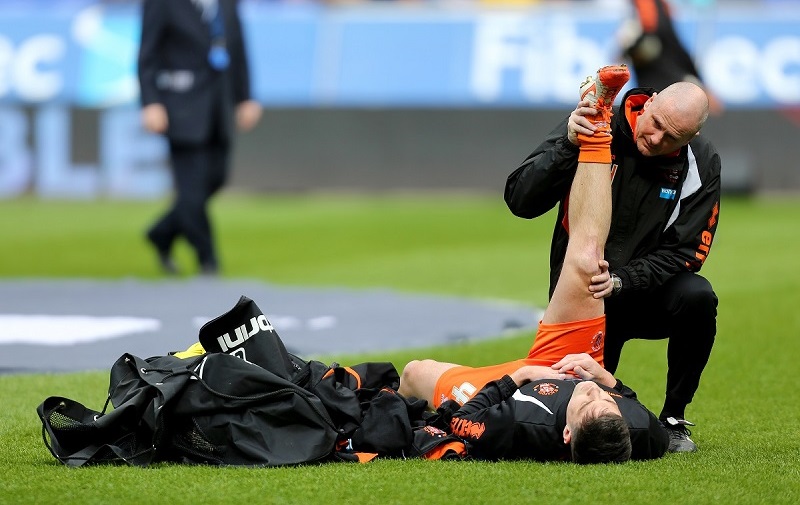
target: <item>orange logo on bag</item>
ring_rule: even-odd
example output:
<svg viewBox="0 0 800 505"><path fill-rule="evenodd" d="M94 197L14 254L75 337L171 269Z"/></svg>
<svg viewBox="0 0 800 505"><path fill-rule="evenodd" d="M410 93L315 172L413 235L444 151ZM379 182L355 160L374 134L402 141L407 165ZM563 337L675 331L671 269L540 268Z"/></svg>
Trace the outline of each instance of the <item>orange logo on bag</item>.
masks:
<svg viewBox="0 0 800 505"><path fill-rule="evenodd" d="M591 343L591 349L594 351L599 351L603 346L603 340L604 336L602 331L598 331L592 338Z"/></svg>
<svg viewBox="0 0 800 505"><path fill-rule="evenodd" d="M557 393L559 389L558 386L552 383L541 383L533 386L533 391L543 396L549 396Z"/></svg>
<svg viewBox="0 0 800 505"><path fill-rule="evenodd" d="M452 433L463 438L479 439L485 431L485 424L457 418L452 418L451 423Z"/></svg>
<svg viewBox="0 0 800 505"><path fill-rule="evenodd" d="M433 426L428 425L423 428L423 430L431 436L438 437L443 437L447 435L444 431L440 429Z"/></svg>

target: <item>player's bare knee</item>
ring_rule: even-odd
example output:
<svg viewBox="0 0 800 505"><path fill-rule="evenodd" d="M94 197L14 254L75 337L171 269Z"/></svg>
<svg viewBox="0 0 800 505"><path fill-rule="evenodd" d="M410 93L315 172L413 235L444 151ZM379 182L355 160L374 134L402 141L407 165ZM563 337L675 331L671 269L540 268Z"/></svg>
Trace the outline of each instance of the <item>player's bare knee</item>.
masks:
<svg viewBox="0 0 800 505"><path fill-rule="evenodd" d="M401 393L414 390L416 378L419 374L419 370L424 366L424 361L431 361L429 360L413 360L406 364L401 374L400 381L400 391Z"/></svg>
<svg viewBox="0 0 800 505"><path fill-rule="evenodd" d="M401 374L401 381L408 379L412 377L414 372L414 369L419 366L420 360L412 360L405 365Z"/></svg>
<svg viewBox="0 0 800 505"><path fill-rule="evenodd" d="M600 260L603 259L603 250L598 241L592 238L586 238L578 243L569 245L571 249L567 257L565 257L565 267L567 264L577 272L580 277L588 279L593 276L597 275L601 272L599 264Z"/></svg>

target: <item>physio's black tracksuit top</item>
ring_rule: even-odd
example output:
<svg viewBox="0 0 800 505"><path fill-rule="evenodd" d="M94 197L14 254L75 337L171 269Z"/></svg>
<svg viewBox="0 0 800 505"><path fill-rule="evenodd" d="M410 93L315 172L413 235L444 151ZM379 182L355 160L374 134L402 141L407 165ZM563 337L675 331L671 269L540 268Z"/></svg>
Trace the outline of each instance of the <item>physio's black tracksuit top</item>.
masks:
<svg viewBox="0 0 800 505"><path fill-rule="evenodd" d="M621 277L624 293L648 291L660 286L677 273L699 271L708 254L718 222L720 194L720 158L714 146L700 134L673 155L645 157L636 148L627 114L637 114L654 90L647 88L636 88L629 91L621 101L631 110L627 112L616 107L612 121L612 220L605 253L611 272ZM543 143L508 177L505 190L505 200L510 210L519 217L532 218L540 216L559 204L558 214L551 247L551 295L561 270L569 236L563 224L567 198L576 169L579 149L567 139L567 118L555 128Z"/></svg>
<svg viewBox="0 0 800 505"><path fill-rule="evenodd" d="M543 379L530 382L518 388L512 379L507 375L500 379L489 383L474 397L460 407L452 400L444 403L439 410L455 435L460 436L468 442L469 453L479 459L531 459L543 461L570 460L570 449L563 441L567 405L578 380L563 380ZM629 426L632 444L632 459L638 460L659 458L665 454L669 444L669 437L665 429L655 416L636 399L636 394L629 388L618 381L614 388L599 386L612 395Z"/></svg>

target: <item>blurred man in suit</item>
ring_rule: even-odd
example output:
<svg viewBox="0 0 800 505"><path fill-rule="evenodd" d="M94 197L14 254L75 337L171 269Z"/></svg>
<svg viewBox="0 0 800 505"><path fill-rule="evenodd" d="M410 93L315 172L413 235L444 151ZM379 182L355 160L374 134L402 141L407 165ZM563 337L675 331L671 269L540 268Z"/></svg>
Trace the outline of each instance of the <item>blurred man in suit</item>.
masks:
<svg viewBox="0 0 800 505"><path fill-rule="evenodd" d="M185 238L195 251L201 274L216 275L220 267L207 206L209 200L224 184L228 175L231 148L235 129L246 132L256 126L261 116L261 105L251 97L248 62L238 9L238 0L144 0L142 10L142 29L138 63L143 125L150 132L165 135L169 142L170 157L175 193L173 205L148 230L147 237L157 253L160 266L166 274L177 274L178 270L171 256L172 246L179 237Z"/></svg>

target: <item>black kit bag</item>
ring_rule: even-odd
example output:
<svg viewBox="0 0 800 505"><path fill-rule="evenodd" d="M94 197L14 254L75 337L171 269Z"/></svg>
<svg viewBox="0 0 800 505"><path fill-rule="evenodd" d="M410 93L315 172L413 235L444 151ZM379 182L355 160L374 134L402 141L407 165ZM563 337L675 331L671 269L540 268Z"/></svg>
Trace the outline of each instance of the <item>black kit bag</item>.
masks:
<svg viewBox="0 0 800 505"><path fill-rule="evenodd" d="M124 355L112 366L108 400L102 412L94 411L70 399L58 397L47 398L37 409L41 421L44 441L55 458L71 467L90 463L122 462L141 466L160 461L230 465L277 466L324 460L334 452L338 433L321 401L310 392L273 372L229 354L211 353L189 360L166 356L145 360L129 354ZM271 339L253 339L248 349L252 356L265 355ZM110 402L114 410L104 412Z"/></svg>
<svg viewBox="0 0 800 505"><path fill-rule="evenodd" d="M43 428L43 440L55 458L69 466L105 463L124 463L140 466L162 461L225 465L276 466L321 461L332 455L338 434L321 401L309 392L270 372L231 355L209 354L189 361L167 356L146 360L130 355L122 356L112 368L108 402L115 408L108 413L91 410L72 400L60 397L47 398L37 409Z"/></svg>
<svg viewBox="0 0 800 505"><path fill-rule="evenodd" d="M214 353L205 355L203 359L194 369L197 379L189 380L171 412L171 447L174 460L191 463L256 466L281 466L327 460L334 452L339 433L320 399L303 388L256 365L227 354Z"/></svg>
<svg viewBox="0 0 800 505"><path fill-rule="evenodd" d="M133 465L145 466L159 459L158 452L164 436L164 407L169 406L184 387L192 374L186 361L169 356L147 361L126 353L112 367L108 398L102 411L94 411L71 399L60 397L49 397L36 408L42 424L42 435L45 444L56 459L69 466L79 466L95 463L127 463ZM113 410L105 413L109 403L113 405Z"/></svg>
<svg viewBox="0 0 800 505"><path fill-rule="evenodd" d="M393 364L386 362L361 363L348 368L335 363L330 366L315 360L306 361L288 352L273 326L254 301L242 295L233 308L204 325L200 331L200 341L207 352L230 354L274 372L311 393L321 400L338 433L338 446L357 452L370 452L388 456L400 455L413 441L412 422L420 419L426 403L411 403L395 392L399 386L399 375Z"/></svg>

